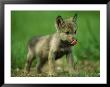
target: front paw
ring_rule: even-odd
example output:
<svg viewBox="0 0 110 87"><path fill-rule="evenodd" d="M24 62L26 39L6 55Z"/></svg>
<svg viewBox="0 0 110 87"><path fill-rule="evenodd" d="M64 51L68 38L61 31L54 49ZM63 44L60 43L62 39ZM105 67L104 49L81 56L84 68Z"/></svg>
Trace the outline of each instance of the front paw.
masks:
<svg viewBox="0 0 110 87"><path fill-rule="evenodd" d="M49 72L48 75L50 77L55 77L56 75L56 73L54 72Z"/></svg>
<svg viewBox="0 0 110 87"><path fill-rule="evenodd" d="M26 69L24 69L23 72L25 74L29 74L30 71Z"/></svg>

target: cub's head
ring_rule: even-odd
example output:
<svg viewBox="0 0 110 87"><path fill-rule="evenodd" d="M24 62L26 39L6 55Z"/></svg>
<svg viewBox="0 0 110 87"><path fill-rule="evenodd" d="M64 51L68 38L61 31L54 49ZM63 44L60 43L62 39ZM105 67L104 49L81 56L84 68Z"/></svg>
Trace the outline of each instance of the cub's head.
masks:
<svg viewBox="0 0 110 87"><path fill-rule="evenodd" d="M56 21L55 25L58 33L59 33L61 41L65 42L70 45L74 45L73 46L77 43L77 39L76 41L75 37L77 29L77 22L76 24L77 20L77 14L73 15L75 16L65 19L64 19L60 16L59 15L56 19Z"/></svg>

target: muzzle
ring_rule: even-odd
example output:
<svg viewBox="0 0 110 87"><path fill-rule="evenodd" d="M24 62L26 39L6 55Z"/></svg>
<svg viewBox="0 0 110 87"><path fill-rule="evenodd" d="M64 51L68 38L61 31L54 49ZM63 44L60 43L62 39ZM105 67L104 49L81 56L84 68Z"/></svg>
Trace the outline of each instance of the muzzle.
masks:
<svg viewBox="0 0 110 87"><path fill-rule="evenodd" d="M72 40L71 44L73 45L73 46L77 44L77 40Z"/></svg>
<svg viewBox="0 0 110 87"><path fill-rule="evenodd" d="M70 40L70 44L73 46L77 44L77 40L69 37L68 39Z"/></svg>

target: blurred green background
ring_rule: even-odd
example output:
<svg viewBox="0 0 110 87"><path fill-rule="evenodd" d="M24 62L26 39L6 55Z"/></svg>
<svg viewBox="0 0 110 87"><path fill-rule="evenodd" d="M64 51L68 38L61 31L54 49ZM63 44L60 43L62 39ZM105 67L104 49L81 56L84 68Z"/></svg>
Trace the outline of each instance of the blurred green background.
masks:
<svg viewBox="0 0 110 87"><path fill-rule="evenodd" d="M75 56L74 58L75 62L79 61L80 60L90 60L95 61L100 60L100 11L12 11L11 14L11 68L14 69L18 68L20 69L24 68L25 60L26 62L27 47L27 43L30 38L34 36L44 35L51 34L55 32L56 32L55 25L55 20L58 15L60 15L64 18L67 18L73 16L76 12L78 15L78 21L77 19L78 28L76 37L78 41L78 43L77 45L73 47L74 53L73 55Z"/></svg>

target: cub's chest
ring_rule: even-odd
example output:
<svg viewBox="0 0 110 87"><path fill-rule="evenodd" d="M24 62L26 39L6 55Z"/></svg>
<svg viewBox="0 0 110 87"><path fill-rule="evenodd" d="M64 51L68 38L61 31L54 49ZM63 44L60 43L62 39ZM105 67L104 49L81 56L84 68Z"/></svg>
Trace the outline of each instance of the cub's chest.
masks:
<svg viewBox="0 0 110 87"><path fill-rule="evenodd" d="M69 50L66 48L61 48L57 51L61 52L65 52Z"/></svg>
<svg viewBox="0 0 110 87"><path fill-rule="evenodd" d="M56 51L55 55L57 60L59 58L60 58L65 55L68 51L70 49L66 48L60 48Z"/></svg>

